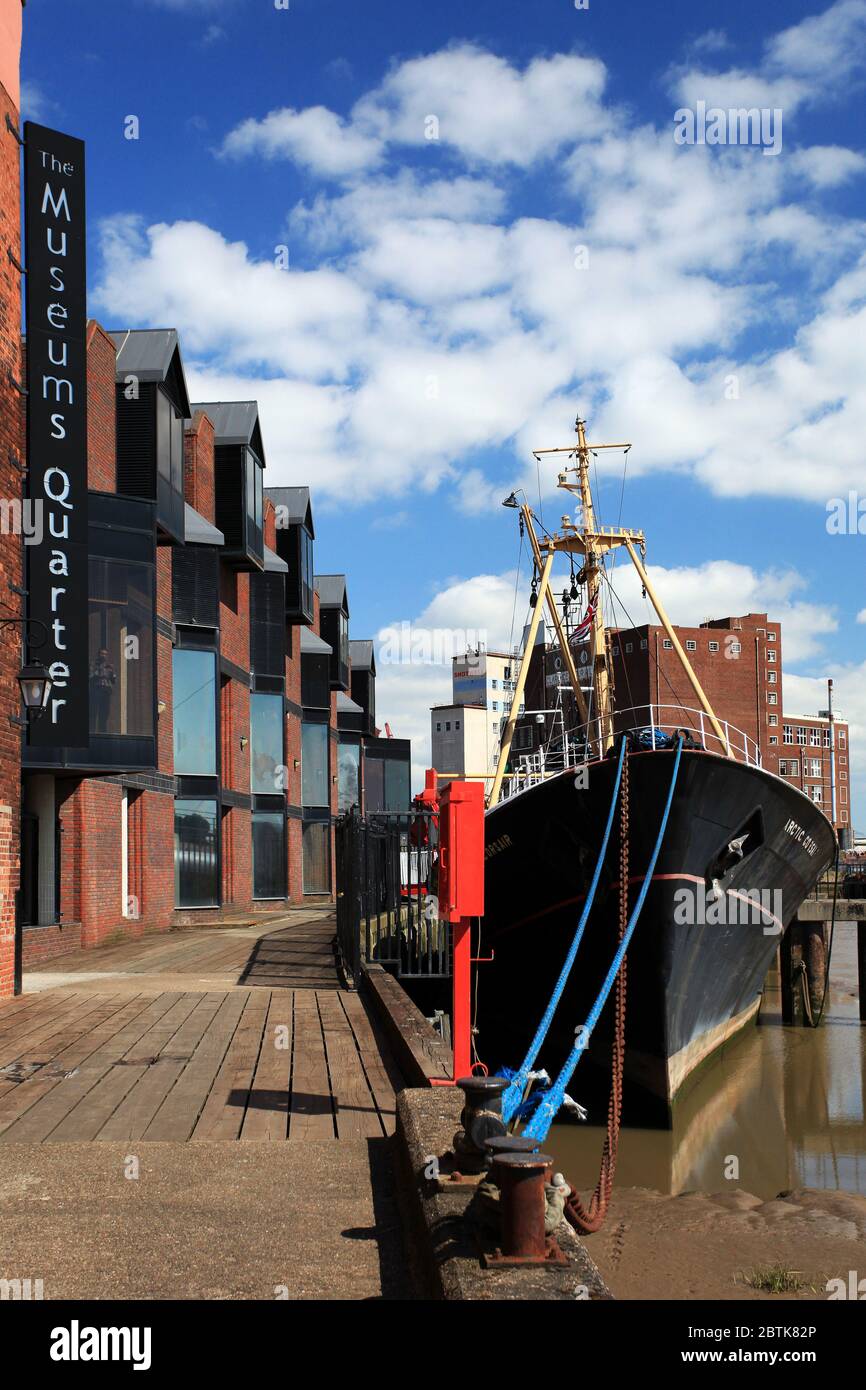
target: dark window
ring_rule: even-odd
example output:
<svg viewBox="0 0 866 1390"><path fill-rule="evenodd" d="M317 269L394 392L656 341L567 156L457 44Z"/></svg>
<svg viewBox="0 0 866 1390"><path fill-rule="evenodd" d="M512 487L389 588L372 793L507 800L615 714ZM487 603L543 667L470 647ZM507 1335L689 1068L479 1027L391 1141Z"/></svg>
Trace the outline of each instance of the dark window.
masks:
<svg viewBox="0 0 866 1390"><path fill-rule="evenodd" d="M255 673L284 677L286 649L286 612L283 574L261 571L250 576L250 646L251 668Z"/></svg>
<svg viewBox="0 0 866 1390"><path fill-rule="evenodd" d="M91 556L89 562L89 647L90 733L117 735L152 736L154 731L153 569L151 565Z"/></svg>
<svg viewBox="0 0 866 1390"><path fill-rule="evenodd" d="M195 907L216 906L219 902L219 869L217 804L215 800L177 799L175 803L175 903L177 907Z"/></svg>
<svg viewBox="0 0 866 1390"><path fill-rule="evenodd" d="M309 894L321 894L330 892L330 826L328 822L305 823L302 834L303 844L303 892Z"/></svg>
<svg viewBox="0 0 866 1390"><path fill-rule="evenodd" d="M172 600L174 621L180 623L215 628L219 625L219 565L218 550L214 547L193 545L176 548L172 555Z"/></svg>
<svg viewBox="0 0 866 1390"><path fill-rule="evenodd" d="M304 807L322 808L329 806L329 763L328 754L329 732L328 725L304 722L302 726L302 803Z"/></svg>
<svg viewBox="0 0 866 1390"><path fill-rule="evenodd" d="M286 897L287 869L285 842L285 818L282 812L254 811L252 817L253 895L255 899L270 899Z"/></svg>
<svg viewBox="0 0 866 1390"><path fill-rule="evenodd" d="M322 655L306 653L301 654L301 702L304 707L326 709L330 708L330 695L329 668L330 658L327 653Z"/></svg>
<svg viewBox="0 0 866 1390"><path fill-rule="evenodd" d="M251 747L251 789L253 793L273 795L285 789L286 781L284 767L283 728L283 696L275 694L252 693L250 699Z"/></svg>
<svg viewBox="0 0 866 1390"><path fill-rule="evenodd" d="M370 815L385 812L385 793L384 764L381 759L365 756L364 763L364 798L365 812Z"/></svg>
<svg viewBox="0 0 866 1390"><path fill-rule="evenodd" d="M214 652L194 649L175 648L173 652L173 695L174 773L181 774L214 775L216 771L216 656Z"/></svg>

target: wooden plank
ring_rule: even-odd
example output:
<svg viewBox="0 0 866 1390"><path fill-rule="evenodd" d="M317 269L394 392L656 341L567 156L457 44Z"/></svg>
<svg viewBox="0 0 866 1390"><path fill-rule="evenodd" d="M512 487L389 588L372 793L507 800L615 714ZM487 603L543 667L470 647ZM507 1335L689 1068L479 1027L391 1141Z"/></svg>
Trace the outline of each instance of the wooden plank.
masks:
<svg viewBox="0 0 866 1390"><path fill-rule="evenodd" d="M51 1142L96 1140L102 1129L147 1070L162 1048L177 1036L195 1006L196 996L181 995L161 1017L130 1047L114 1059L104 1075L57 1127L49 1137ZM170 1080L182 1069L182 1063L174 1063L175 1071Z"/></svg>
<svg viewBox="0 0 866 1390"><path fill-rule="evenodd" d="M321 1024L315 991L301 991L294 993L294 1006L293 1056L289 1128L289 1140L330 1139L336 1138L328 1070Z"/></svg>
<svg viewBox="0 0 866 1390"><path fill-rule="evenodd" d="M107 1000L102 996L94 996L103 1000L103 1006L87 1019L87 1030L76 1040L72 1040L56 1053L50 1065L36 1073L0 1100L0 1133L51 1091L59 1082L67 1078L66 1073L76 1070L109 1038L146 1007L147 999L137 996L120 995Z"/></svg>
<svg viewBox="0 0 866 1390"><path fill-rule="evenodd" d="M243 1124L249 1092L257 1064L267 1017L269 998L267 994L250 991L245 1007L229 1049L218 1073L204 1107L191 1136L192 1140L233 1140L238 1138Z"/></svg>
<svg viewBox="0 0 866 1390"><path fill-rule="evenodd" d="M338 998L353 1030L383 1129L386 1134L393 1134L396 1124L396 1096L403 1083L399 1071L389 1053L383 1037L379 1035L365 1009L362 1000L356 992L344 992Z"/></svg>
<svg viewBox="0 0 866 1390"><path fill-rule="evenodd" d="M122 997L118 997L115 1004L115 996L93 995L89 999L83 995L80 1006L71 1020L48 1038L24 1045L13 1065L27 1066L35 1064L39 1067L32 1075L37 1076L48 1066L50 1075L57 1067L68 1071L68 1065L57 1062L58 1054L66 1050L81 1037L90 1033L98 1023L121 1007ZM12 1080L4 1080L0 1086L0 1098L19 1088L23 1082Z"/></svg>
<svg viewBox="0 0 866 1390"><path fill-rule="evenodd" d="M124 1067L130 1074L130 1086L94 1136L101 1141L139 1139L187 1063L186 1053L189 1043L181 1051L179 1041L181 1033L200 1001L200 996L186 993L170 1011L123 1058ZM212 1016L208 1013L200 1022L203 1030Z"/></svg>
<svg viewBox="0 0 866 1390"><path fill-rule="evenodd" d="M16 1060L25 1049L30 1049L36 1044L47 1040L80 1008L83 996L75 995L62 997L57 996L52 1000L46 1002L46 1008L22 1021L21 1028L10 1030L0 1041L0 1067Z"/></svg>
<svg viewBox="0 0 866 1390"><path fill-rule="evenodd" d="M240 1136L241 1140L286 1140L288 1131L290 1086L292 1062L293 995L286 990L271 994L266 1025Z"/></svg>
<svg viewBox="0 0 866 1390"><path fill-rule="evenodd" d="M355 1037L338 996L332 993L320 996L318 1000L333 1093L338 1137L342 1139L381 1137L384 1131L359 1055Z"/></svg>
<svg viewBox="0 0 866 1390"><path fill-rule="evenodd" d="M229 1047L248 996L243 991L222 994L219 1007L190 1060L143 1134L142 1139L146 1141L176 1141L189 1139L194 1129Z"/></svg>
<svg viewBox="0 0 866 1390"><path fill-rule="evenodd" d="M150 1000L145 1007L118 1032L109 1037L80 1068L75 1076L60 1081L44 1099L4 1131L2 1137L5 1142L43 1142L79 1103L100 1081L106 1073L178 1000L178 994L162 994Z"/></svg>

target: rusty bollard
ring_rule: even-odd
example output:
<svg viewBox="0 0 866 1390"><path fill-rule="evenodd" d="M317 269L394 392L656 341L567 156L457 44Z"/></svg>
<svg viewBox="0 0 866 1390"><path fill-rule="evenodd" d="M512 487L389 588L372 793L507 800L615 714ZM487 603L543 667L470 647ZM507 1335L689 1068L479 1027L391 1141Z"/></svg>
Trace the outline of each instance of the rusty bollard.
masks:
<svg viewBox="0 0 866 1390"><path fill-rule="evenodd" d="M545 1217L546 1213L545 1182L554 1159L544 1153L511 1152L493 1154L492 1175L500 1191L501 1247L494 1254L483 1254L483 1264L488 1268L528 1266L562 1267L569 1263L553 1236L545 1236Z"/></svg>
<svg viewBox="0 0 866 1390"><path fill-rule="evenodd" d="M488 1166L492 1166L498 1156L508 1153L530 1154L537 1152L541 1142L523 1135L506 1134L487 1138L484 1143Z"/></svg>

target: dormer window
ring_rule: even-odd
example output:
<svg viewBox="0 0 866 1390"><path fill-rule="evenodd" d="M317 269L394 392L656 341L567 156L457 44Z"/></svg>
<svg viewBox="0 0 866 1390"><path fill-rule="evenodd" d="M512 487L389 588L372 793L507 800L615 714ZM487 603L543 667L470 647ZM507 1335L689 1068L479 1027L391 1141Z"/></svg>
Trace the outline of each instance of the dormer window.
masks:
<svg viewBox="0 0 866 1390"><path fill-rule="evenodd" d="M332 689L348 691L350 682L349 645L349 614L345 575L320 575L314 581L320 597L320 626L322 637L331 646L330 683Z"/></svg>
<svg viewBox="0 0 866 1390"><path fill-rule="evenodd" d="M314 619L314 596L313 545L315 536L308 488L304 487L268 488L266 496L275 506L276 551L288 567L285 579L286 621L293 625L312 626Z"/></svg>
<svg viewBox="0 0 866 1390"><path fill-rule="evenodd" d="M237 571L260 571L264 569L263 500L263 470L266 466L256 401L236 402L196 402L191 410L204 412L213 422L215 435L214 464L215 523L226 539L221 558Z"/></svg>
<svg viewBox="0 0 866 1390"><path fill-rule="evenodd" d="M182 543L184 539L184 421L191 409L175 330L136 330L111 334L117 346L116 379L117 492L122 495L155 501L158 538Z"/></svg>

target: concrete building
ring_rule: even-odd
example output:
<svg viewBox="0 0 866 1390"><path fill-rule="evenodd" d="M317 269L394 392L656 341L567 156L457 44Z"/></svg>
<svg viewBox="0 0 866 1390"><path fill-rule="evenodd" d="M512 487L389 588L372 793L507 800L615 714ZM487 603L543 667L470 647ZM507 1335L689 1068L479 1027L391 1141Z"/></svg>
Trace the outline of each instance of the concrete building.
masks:
<svg viewBox="0 0 866 1390"><path fill-rule="evenodd" d="M432 707L431 712L431 742L433 766L444 773L493 775L499 754L502 727L510 711L520 657L512 653L488 652L478 647L452 659L452 704Z"/></svg>

